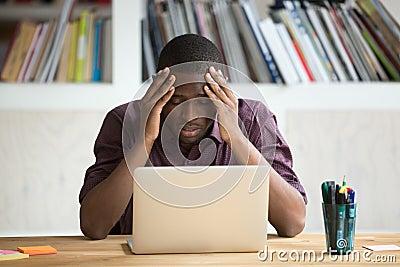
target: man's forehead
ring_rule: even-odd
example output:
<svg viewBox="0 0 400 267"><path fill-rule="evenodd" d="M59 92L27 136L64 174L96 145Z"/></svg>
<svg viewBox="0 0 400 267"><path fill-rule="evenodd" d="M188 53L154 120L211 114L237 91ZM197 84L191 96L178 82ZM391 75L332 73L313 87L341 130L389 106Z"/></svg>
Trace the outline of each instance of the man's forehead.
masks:
<svg viewBox="0 0 400 267"><path fill-rule="evenodd" d="M176 80L175 81L174 86L177 87L181 85L197 83L201 83L202 84L206 83L205 76L206 73L187 73L179 71L180 72L175 71L171 71L171 75L175 75Z"/></svg>

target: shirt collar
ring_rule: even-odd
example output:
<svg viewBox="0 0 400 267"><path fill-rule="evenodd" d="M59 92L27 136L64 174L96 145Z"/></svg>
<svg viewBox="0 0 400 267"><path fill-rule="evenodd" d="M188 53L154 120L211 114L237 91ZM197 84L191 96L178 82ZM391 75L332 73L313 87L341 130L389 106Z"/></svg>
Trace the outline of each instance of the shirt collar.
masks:
<svg viewBox="0 0 400 267"><path fill-rule="evenodd" d="M221 137L219 129L219 125L217 119L215 118L213 122L212 128L210 133L209 136L209 137L213 137L214 139L220 143L223 143L222 137Z"/></svg>

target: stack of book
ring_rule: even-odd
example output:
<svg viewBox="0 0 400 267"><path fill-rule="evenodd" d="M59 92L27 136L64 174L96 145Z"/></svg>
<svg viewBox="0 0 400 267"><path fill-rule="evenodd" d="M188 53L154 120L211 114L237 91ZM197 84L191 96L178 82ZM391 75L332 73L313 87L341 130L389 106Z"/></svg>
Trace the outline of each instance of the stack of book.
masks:
<svg viewBox="0 0 400 267"><path fill-rule="evenodd" d="M34 22L25 20L18 22L14 35L9 44L5 60L1 72L1 81L11 82L111 82L112 70L111 57L112 53L111 18L97 16L96 10L82 10L77 18L71 18L71 14L75 5L75 0L65 0L59 17L40 22Z"/></svg>
<svg viewBox="0 0 400 267"><path fill-rule="evenodd" d="M194 33L203 35L215 43L223 54L225 64L230 66L249 76L254 82L295 84L313 82L380 81L400 81L400 28L398 22L379 0L361 0L334 2L330 1L311 1L283 0L270 7L267 17L260 16L255 0L148 0L147 16L142 22L144 69L144 80L154 72L157 60L162 47L174 37L186 33ZM230 73L234 82L240 80Z"/></svg>

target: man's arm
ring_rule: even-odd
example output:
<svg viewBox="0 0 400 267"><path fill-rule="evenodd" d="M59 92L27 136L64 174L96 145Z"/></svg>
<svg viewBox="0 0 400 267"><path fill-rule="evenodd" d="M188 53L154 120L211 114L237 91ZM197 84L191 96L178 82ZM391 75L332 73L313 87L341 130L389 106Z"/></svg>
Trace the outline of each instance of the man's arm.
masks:
<svg viewBox="0 0 400 267"><path fill-rule="evenodd" d="M205 77L208 84L204 88L207 95L213 100L218 111L218 120L221 136L225 142L229 145L235 158L239 164L250 165L270 165L257 148L245 137L238 124L238 101L228 86L226 80L220 71L217 72L212 66ZM280 236L294 236L304 230L306 210L304 201L300 193L280 176L271 166L270 174L269 213L269 221L275 228ZM247 150L249 153L242 153Z"/></svg>
<svg viewBox="0 0 400 267"><path fill-rule="evenodd" d="M94 239L102 239L106 237L114 225L118 222L125 210L132 196L133 188L133 179L131 174L137 167L144 166L147 160L155 140L159 134L160 116L162 109L174 93L174 89L172 86L175 80L175 75L169 75L169 69L166 68L153 77L153 82L140 102L140 118L135 126L140 130L133 146L110 175L98 184L87 193L81 202L80 217L80 223L81 229L85 236ZM122 151L122 144L118 144L118 149Z"/></svg>
<svg viewBox="0 0 400 267"><path fill-rule="evenodd" d="M80 215L80 226L83 233L86 236L93 239L105 239L113 226L118 222L125 210L132 196L133 186L133 179L127 165L127 164L124 158L111 174L111 175L104 180L87 193L81 204ZM130 161L135 163L136 167L145 165L147 158L147 152L145 151L143 146L135 145L131 151ZM136 144L143 144L143 142L139 142Z"/></svg>
<svg viewBox="0 0 400 267"><path fill-rule="evenodd" d="M300 193L280 176L271 166L270 168L269 207L269 220L280 236L292 237L298 234L303 230L305 225L306 207L303 199ZM234 146L231 147L233 154L240 164L255 165L269 165L269 164L262 155L246 137L242 134L237 136L232 136ZM248 151L247 155L242 151Z"/></svg>

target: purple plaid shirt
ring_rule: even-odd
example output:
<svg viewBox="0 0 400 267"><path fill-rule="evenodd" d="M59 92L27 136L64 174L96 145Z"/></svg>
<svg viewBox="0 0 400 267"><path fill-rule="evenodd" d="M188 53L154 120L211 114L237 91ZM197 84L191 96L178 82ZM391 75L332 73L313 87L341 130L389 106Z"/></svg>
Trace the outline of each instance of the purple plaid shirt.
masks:
<svg viewBox="0 0 400 267"><path fill-rule="evenodd" d="M307 202L307 197L304 189L292 168L293 167L292 156L288 146L277 127L275 115L263 104L260 101L239 99L239 109L238 113L242 126L242 130L247 136L252 143L262 154L277 172L292 186L300 192L306 204ZM122 142L122 128L124 121L125 113L129 104L129 112L132 125L139 125L138 101L134 101L117 107L110 111L106 116L95 143L94 150L96 160L94 164L87 169L83 185L80 192L79 199L80 203L89 191L111 174L124 157ZM161 138L157 138L151 151L147 165L159 166L182 165L203 165L201 159L205 159L213 165L222 165L235 164L235 159L233 158L231 150L227 143L222 140L219 131L218 123L214 122L212 128L207 138L211 139L216 145L217 150L215 155L215 149L211 148L215 146L205 145L200 154L198 145L193 146L186 159L178 158L172 158L173 164L170 162L171 158L166 156L161 143ZM119 221L119 227L122 234L130 234L132 231L132 198ZM208 160L212 157L211 161Z"/></svg>

